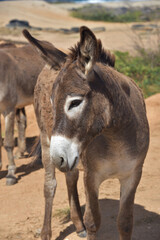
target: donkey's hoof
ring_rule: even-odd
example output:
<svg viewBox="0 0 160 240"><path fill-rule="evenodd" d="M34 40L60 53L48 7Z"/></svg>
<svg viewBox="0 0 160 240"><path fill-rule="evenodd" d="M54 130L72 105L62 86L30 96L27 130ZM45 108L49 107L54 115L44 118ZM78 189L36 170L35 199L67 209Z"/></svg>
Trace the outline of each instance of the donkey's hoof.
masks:
<svg viewBox="0 0 160 240"><path fill-rule="evenodd" d="M6 176L6 185L9 186L13 185L17 183L17 181L16 177L12 176L8 176L7 178Z"/></svg>
<svg viewBox="0 0 160 240"><path fill-rule="evenodd" d="M84 230L76 234L81 238L86 238L87 237L87 233L86 230Z"/></svg>

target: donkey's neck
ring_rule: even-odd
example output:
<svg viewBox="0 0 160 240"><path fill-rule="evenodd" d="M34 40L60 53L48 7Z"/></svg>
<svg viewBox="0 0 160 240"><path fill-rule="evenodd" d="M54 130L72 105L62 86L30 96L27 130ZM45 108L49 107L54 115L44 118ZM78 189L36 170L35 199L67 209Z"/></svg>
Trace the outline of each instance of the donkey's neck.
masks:
<svg viewBox="0 0 160 240"><path fill-rule="evenodd" d="M132 108L129 99L130 90L129 86L126 82L125 84L126 90L125 92L122 88L121 83L116 73L118 73L114 69L103 65L99 63L94 66L94 69L91 75L92 75L89 82L90 86L92 90L100 93L106 98L108 99L110 103L111 113L111 123L115 126L129 125L132 121L133 116L132 112ZM94 73L94 78L93 76Z"/></svg>

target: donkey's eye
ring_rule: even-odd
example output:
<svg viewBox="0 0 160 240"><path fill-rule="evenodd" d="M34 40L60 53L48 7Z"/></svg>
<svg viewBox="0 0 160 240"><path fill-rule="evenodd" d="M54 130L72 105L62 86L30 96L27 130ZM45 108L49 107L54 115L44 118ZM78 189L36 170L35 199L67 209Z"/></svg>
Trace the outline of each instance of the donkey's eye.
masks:
<svg viewBox="0 0 160 240"><path fill-rule="evenodd" d="M68 109L68 110L72 110L71 109L76 107L80 105L82 101L81 99L75 99L77 100L73 100L70 105Z"/></svg>

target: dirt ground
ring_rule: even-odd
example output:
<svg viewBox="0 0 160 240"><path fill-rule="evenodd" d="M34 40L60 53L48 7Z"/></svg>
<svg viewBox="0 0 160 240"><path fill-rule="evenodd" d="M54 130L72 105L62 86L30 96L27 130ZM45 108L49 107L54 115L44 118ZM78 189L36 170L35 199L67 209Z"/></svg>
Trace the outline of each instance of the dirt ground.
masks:
<svg viewBox="0 0 160 240"><path fill-rule="evenodd" d="M82 4L76 4L71 3L65 4L49 4L45 2L41 1L13 1L9 2L0 2L0 40L6 39L11 40L26 42L26 40L22 34L20 29L19 31L15 30L4 30L5 25L9 23L11 19L27 20L31 26L46 28L52 28L56 29L65 28L69 29L73 27L79 27L86 24L90 28L105 27L106 31L102 32L97 32L96 36L101 39L104 46L109 49L112 50L128 51L134 54L135 52L135 44L137 41L145 46L150 46L148 47L155 48L157 39L156 29L150 30L146 32L142 31L133 31L131 27L134 23L112 23L102 22L86 21L79 19L72 18L67 10L69 10L78 6ZM32 31L35 37L39 38L41 40L46 40L52 42L56 47L66 51L69 48L75 44L79 39L79 33L71 34L63 34L59 32L52 33L48 31ZM138 5L150 5L153 3L160 7L160 1L143 1L135 3ZM120 3L114 2L108 6L119 6ZM157 21L152 24L158 24ZM108 3L102 3L105 4L110 4Z"/></svg>
<svg viewBox="0 0 160 240"><path fill-rule="evenodd" d="M39 233L42 226L44 211L44 202L43 191L44 169L29 169L25 166L31 161L31 158L27 158L16 160L18 184L11 186L6 186L6 175L7 157L4 148L2 154L3 167L0 173L0 240L30 240L39 239ZM147 99L146 103L151 135L149 151L144 164L142 179L137 191L135 201L135 212L133 240L160 240L160 156L160 93ZM126 50L133 51L133 47L131 39L129 35L131 25L87 22L70 18L64 7L51 6L42 2L32 2L28 1L25 5L21 2L4 2L0 3L0 26L4 26L11 19L16 18L29 20L30 24L35 26L52 27L68 27L78 26L86 24L90 27L105 26L107 30L106 32L96 33L97 37L101 38L105 47L112 49ZM118 210L119 198L119 184L118 180L107 180L101 185L99 199L102 218L102 223L97 235L97 240L118 240L118 235L116 228L116 219ZM52 228L54 240L76 240L80 239L76 235L74 227L69 218L69 213L67 193L64 175L58 171L56 174L58 184L53 206ZM77 34L63 35L59 33L53 34L52 33L38 33L38 38L48 40L52 42L58 47L65 50L77 41L79 37ZM27 148L29 152L35 138L40 134L36 123L34 112L32 106L26 107L27 113L27 129L26 133L27 139ZM80 202L83 210L85 205L85 198L83 186L83 172L80 172L80 176L78 186ZM5 36L0 33L0 38L20 40L24 41L23 36ZM2 131L4 137L4 122L3 120ZM15 135L17 135L17 131L15 126Z"/></svg>

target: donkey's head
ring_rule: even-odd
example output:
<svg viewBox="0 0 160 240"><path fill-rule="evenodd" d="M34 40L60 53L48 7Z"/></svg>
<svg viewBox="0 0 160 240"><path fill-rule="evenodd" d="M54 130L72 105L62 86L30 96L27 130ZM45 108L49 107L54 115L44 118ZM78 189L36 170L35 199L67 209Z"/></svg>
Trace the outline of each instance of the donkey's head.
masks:
<svg viewBox="0 0 160 240"><path fill-rule="evenodd" d="M70 53L67 57L63 56L59 59L58 68L59 66L59 72L56 79L53 84L51 100L54 115L53 118L53 130L50 145L50 155L55 165L62 171L68 171L73 169L78 163L79 157L86 147L94 137L100 134L110 121L110 99L106 96L105 83L100 68L104 69L106 64L114 67L115 57L108 51L104 51L101 44L101 41L96 39L96 38L92 31L86 27L80 27L80 42L75 47L71 49ZM36 44L32 41L40 51L42 55L49 56L50 52L46 53L47 52L39 41ZM53 68L54 64L52 56L52 61L48 60L47 61ZM53 71L52 68L48 71Z"/></svg>

